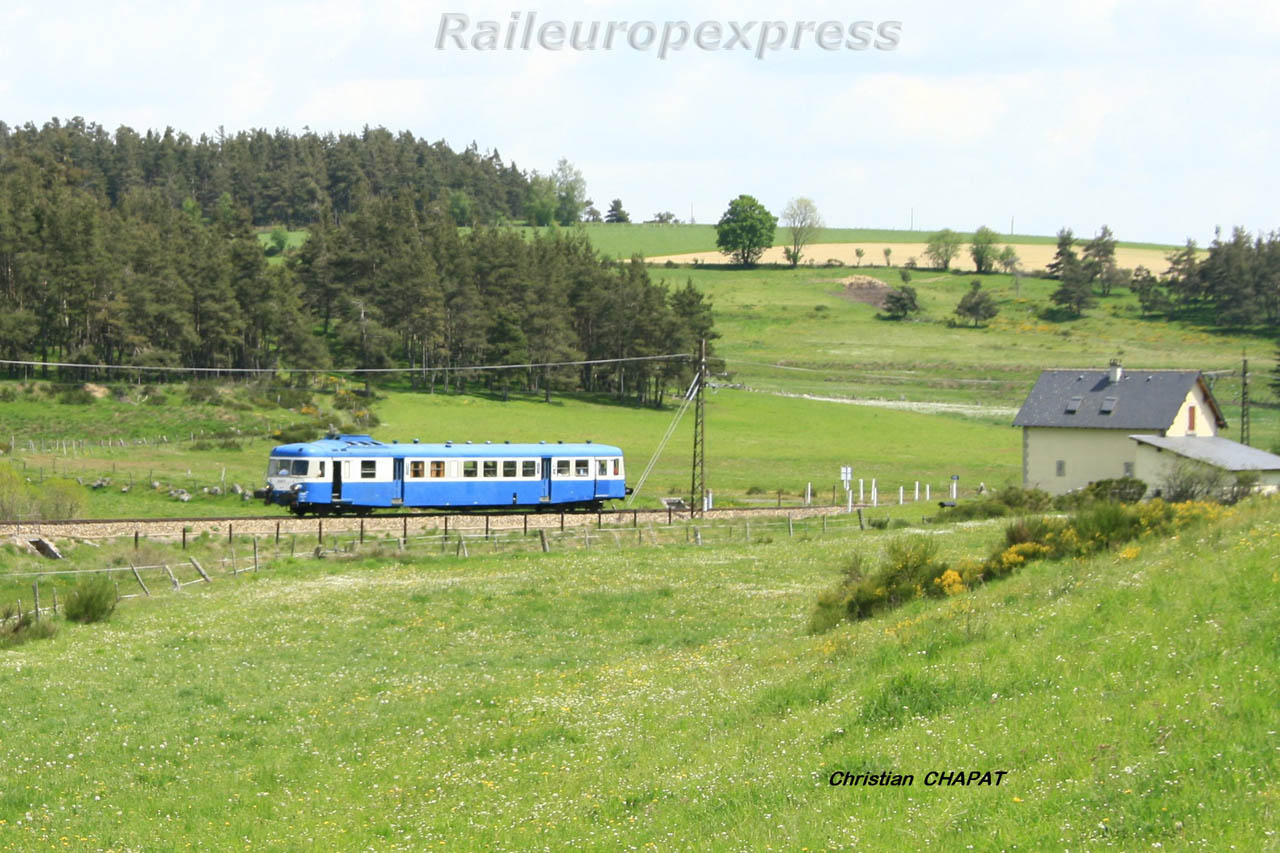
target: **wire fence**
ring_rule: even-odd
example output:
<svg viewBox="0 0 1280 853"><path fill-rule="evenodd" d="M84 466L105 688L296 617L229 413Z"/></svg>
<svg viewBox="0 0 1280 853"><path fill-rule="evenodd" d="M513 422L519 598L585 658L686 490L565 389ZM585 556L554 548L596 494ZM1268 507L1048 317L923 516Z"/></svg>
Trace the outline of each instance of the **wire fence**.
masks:
<svg viewBox="0 0 1280 853"><path fill-rule="evenodd" d="M59 583L65 596L68 586L83 577L106 574L114 583L118 601L178 593L193 585L211 585L217 580L270 570L284 559L363 558L400 554L405 556L461 558L498 554L606 550L678 546L751 545L785 538L844 537L886 524L869 524L860 510L852 514L836 512L830 514L759 518L702 519L640 522L634 514L630 524L564 527L434 530L399 536L362 530L331 533L317 542L299 533L232 536L219 546L223 556L176 556L172 562L115 565L63 570L53 569L7 572L0 576L8 580L31 579L31 597L25 604L20 596L15 605L0 613L0 626L31 612L37 620L59 611Z"/></svg>

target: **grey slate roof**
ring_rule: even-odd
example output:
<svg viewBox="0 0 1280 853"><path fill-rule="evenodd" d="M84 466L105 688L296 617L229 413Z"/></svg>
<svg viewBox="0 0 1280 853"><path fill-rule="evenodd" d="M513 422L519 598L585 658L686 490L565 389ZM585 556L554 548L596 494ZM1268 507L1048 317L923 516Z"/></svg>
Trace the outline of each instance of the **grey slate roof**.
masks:
<svg viewBox="0 0 1280 853"><path fill-rule="evenodd" d="M1180 456L1199 461L1230 471L1265 471L1280 470L1280 457L1270 453L1220 437L1194 436L1168 437L1148 435L1130 435L1135 441L1170 451Z"/></svg>
<svg viewBox="0 0 1280 853"><path fill-rule="evenodd" d="M1064 427L1139 430L1163 430L1170 427L1187 395L1197 383L1201 384L1220 429L1227 425L1198 370L1124 370L1119 383L1110 382L1108 370L1046 370L1041 374L1014 420L1013 425L1024 427Z"/></svg>

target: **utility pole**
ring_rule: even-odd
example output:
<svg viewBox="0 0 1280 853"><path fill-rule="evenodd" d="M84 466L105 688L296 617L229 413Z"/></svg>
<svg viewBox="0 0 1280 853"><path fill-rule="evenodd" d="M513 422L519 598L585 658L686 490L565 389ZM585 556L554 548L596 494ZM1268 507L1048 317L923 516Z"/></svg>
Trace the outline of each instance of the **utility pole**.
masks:
<svg viewBox="0 0 1280 853"><path fill-rule="evenodd" d="M706 492L705 467L705 392L708 378L706 354L706 342L704 338L700 343L695 404L690 511L691 517L704 511Z"/></svg>
<svg viewBox="0 0 1280 853"><path fill-rule="evenodd" d="M1240 442L1245 445L1250 445L1250 411L1249 388L1248 358L1244 356L1242 362L1241 412L1240 435Z"/></svg>

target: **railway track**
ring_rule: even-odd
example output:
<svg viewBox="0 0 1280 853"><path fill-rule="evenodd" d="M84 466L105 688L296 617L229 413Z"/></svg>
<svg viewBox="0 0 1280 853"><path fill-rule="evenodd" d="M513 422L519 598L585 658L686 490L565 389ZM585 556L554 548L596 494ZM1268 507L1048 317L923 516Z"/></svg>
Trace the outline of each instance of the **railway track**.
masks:
<svg viewBox="0 0 1280 853"><path fill-rule="evenodd" d="M178 538L206 533L226 535L316 535L361 530L374 535L380 533L410 535L428 532L559 529L589 525L614 527L693 520L711 521L748 517L805 517L845 513L845 506L800 506L796 507L746 507L712 510L692 517L688 510L630 509L528 513L483 512L479 513L388 513L359 516L338 516L299 518L293 515L157 518L77 519L49 521L0 521L0 537L35 535L59 538L105 539L125 537Z"/></svg>

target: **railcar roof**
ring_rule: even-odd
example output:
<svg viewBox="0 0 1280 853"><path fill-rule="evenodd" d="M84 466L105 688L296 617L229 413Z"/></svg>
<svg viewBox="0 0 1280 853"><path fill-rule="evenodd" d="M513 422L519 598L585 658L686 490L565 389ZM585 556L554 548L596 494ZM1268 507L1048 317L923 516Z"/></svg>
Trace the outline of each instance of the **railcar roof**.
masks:
<svg viewBox="0 0 1280 853"><path fill-rule="evenodd" d="M440 443L382 442L365 435L342 435L310 442L283 445L273 448L270 455L274 457L329 457L337 455L360 457L449 458L453 457L494 458L537 456L619 456L623 454L619 447L591 442L577 443L545 442L533 443L489 443L450 442Z"/></svg>

